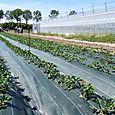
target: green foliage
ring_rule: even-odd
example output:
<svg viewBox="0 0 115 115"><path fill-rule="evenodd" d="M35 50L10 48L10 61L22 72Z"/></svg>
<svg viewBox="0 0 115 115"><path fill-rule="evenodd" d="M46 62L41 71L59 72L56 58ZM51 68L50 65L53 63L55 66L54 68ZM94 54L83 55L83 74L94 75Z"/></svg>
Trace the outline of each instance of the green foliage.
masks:
<svg viewBox="0 0 115 115"><path fill-rule="evenodd" d="M59 11L55 10L51 10L49 17L52 19L57 17L59 15Z"/></svg>
<svg viewBox="0 0 115 115"><path fill-rule="evenodd" d="M21 15L22 17L23 11L20 9L16 9L12 11L11 12L14 20L15 18L18 24L18 21L22 20L21 19Z"/></svg>
<svg viewBox="0 0 115 115"><path fill-rule="evenodd" d="M81 88L81 92L82 96L86 98L86 99L90 99L91 96L94 95L94 89L92 85L93 84L88 83L90 84L83 84Z"/></svg>
<svg viewBox="0 0 115 115"><path fill-rule="evenodd" d="M89 48L84 47L80 46L78 46L66 45L53 42L39 39L31 39L31 47L33 47L37 49L42 50L46 52L48 52L54 55L54 56L58 56L63 58L63 59L68 61L69 62L76 62L80 64L82 64L95 69L99 71L101 71L109 74L113 74L115 71L115 61L114 54L112 54L106 50L101 49ZM6 34L4 32L4 35L22 43L28 45L28 39L27 37L23 37L18 35ZM89 61L89 56L92 59L90 60ZM102 60L103 58L103 62Z"/></svg>
<svg viewBox="0 0 115 115"><path fill-rule="evenodd" d="M92 34L94 35L86 34L73 34L67 35L63 34L51 33L52 32L45 33L41 32L37 34L42 35L48 36L46 35L52 36L56 36L63 37L67 39L75 39L85 41L98 42L112 43L115 43L115 39L113 38L115 38L115 34L108 34L100 35Z"/></svg>
<svg viewBox="0 0 115 115"><path fill-rule="evenodd" d="M6 108L7 102L9 102L11 99L8 95L7 93L9 88L9 78L10 74L8 70L5 66L5 64L4 60L0 57L0 109L5 108Z"/></svg>
<svg viewBox="0 0 115 115"><path fill-rule="evenodd" d="M80 77L65 75L60 73L59 71L53 63L51 63L43 61L29 51L25 50L23 50L20 48L11 44L11 43L4 39L0 37L2 41L4 41L8 47L10 47L16 54L21 56L28 60L28 62L35 64L37 67L42 69L46 75L48 79L56 80L60 85L61 86L65 87L68 91L69 91L78 87L75 86L79 86L80 91L83 97L87 100L92 102L98 106L92 108L93 112L97 114L101 114L104 115L102 114L109 115L107 114L113 115L111 114L115 112L115 103L114 99L110 98L111 99L108 99L102 96L102 97L98 95L94 92L94 86L93 88L92 84L88 83L85 81L79 78Z"/></svg>
<svg viewBox="0 0 115 115"><path fill-rule="evenodd" d="M2 19L4 14L3 10L0 10L0 19Z"/></svg>
<svg viewBox="0 0 115 115"><path fill-rule="evenodd" d="M13 18L13 15L11 11L7 10L5 14L6 20L8 20L9 23Z"/></svg>
<svg viewBox="0 0 115 115"><path fill-rule="evenodd" d="M13 29L17 26L23 27L23 29L27 30L29 26L30 29L32 29L32 24L27 24L23 23L19 24L12 22L8 22L10 23L1 23L0 26L5 29L5 28L9 28L11 30L15 30Z"/></svg>
<svg viewBox="0 0 115 115"><path fill-rule="evenodd" d="M99 115L114 115L115 113L115 99L113 98L109 98L109 99L103 96L102 97L101 101L99 98L98 98L94 100L93 101L98 104L99 108L98 107L94 107L92 108L93 112Z"/></svg>
<svg viewBox="0 0 115 115"><path fill-rule="evenodd" d="M25 20L27 25L28 21L28 20L32 19L32 14L30 10L24 10L23 13L23 17Z"/></svg>
<svg viewBox="0 0 115 115"><path fill-rule="evenodd" d="M69 15L76 15L77 13L77 12L73 10L74 11L70 11Z"/></svg>
<svg viewBox="0 0 115 115"><path fill-rule="evenodd" d="M36 22L43 20L42 19L42 15L40 11L38 10L36 11L34 11L33 15L33 19L37 21Z"/></svg>

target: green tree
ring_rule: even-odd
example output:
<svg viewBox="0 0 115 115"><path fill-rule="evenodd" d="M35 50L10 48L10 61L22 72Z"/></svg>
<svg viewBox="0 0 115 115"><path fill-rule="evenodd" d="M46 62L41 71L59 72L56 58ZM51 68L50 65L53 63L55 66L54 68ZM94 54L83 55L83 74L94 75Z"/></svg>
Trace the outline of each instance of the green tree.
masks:
<svg viewBox="0 0 115 115"><path fill-rule="evenodd" d="M38 10L36 11L34 11L33 15L33 19L36 20L37 23L39 21L42 20L42 15L40 11Z"/></svg>
<svg viewBox="0 0 115 115"><path fill-rule="evenodd" d="M13 19L15 19L17 22L17 24L19 20L20 22L22 17L21 16L23 15L23 11L20 9L16 9L12 11L11 12Z"/></svg>
<svg viewBox="0 0 115 115"><path fill-rule="evenodd" d="M2 19L4 15L4 14L3 10L0 10L0 19Z"/></svg>
<svg viewBox="0 0 115 115"><path fill-rule="evenodd" d="M55 10L51 10L49 17L52 19L57 17L59 15L59 11Z"/></svg>
<svg viewBox="0 0 115 115"><path fill-rule="evenodd" d="M14 20L13 19L13 12L11 10L9 16L10 17L10 21Z"/></svg>
<svg viewBox="0 0 115 115"><path fill-rule="evenodd" d="M73 10L74 11L70 11L69 15L76 15L77 13L77 12Z"/></svg>
<svg viewBox="0 0 115 115"><path fill-rule="evenodd" d="M30 10L26 10L24 11L23 12L23 18L25 19L26 23L27 24L28 24L28 20L32 19L32 14Z"/></svg>
<svg viewBox="0 0 115 115"><path fill-rule="evenodd" d="M5 14L6 20L8 20L9 23L13 18L13 15L11 11L9 10L7 10Z"/></svg>

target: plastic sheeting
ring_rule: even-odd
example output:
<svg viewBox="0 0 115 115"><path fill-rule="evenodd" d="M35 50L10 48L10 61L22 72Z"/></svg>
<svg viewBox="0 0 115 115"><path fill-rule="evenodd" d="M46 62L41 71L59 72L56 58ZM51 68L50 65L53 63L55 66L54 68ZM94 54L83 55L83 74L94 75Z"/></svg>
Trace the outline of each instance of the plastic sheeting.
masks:
<svg viewBox="0 0 115 115"><path fill-rule="evenodd" d="M83 99L79 97L79 90L76 90L78 89L68 92L63 89L55 82L48 80L44 73L39 69L33 65L32 64L28 64L24 59L18 56L17 56L13 53L1 42L0 44L1 48L1 54L7 61L7 62L11 68L11 70L14 74L16 76L18 75L20 80L23 85L23 86L25 89L25 93L31 97L32 98L31 102L31 106L36 106L43 110L45 114L46 115L91 115L93 114L88 102L87 102Z"/></svg>
<svg viewBox="0 0 115 115"><path fill-rule="evenodd" d="M106 74L102 72L100 72L91 68L86 67L83 65L77 64L73 64L69 63L62 59L57 57L55 57L49 53L37 50L38 49L31 48L31 52L36 55L40 58L46 61L51 62L57 65L59 70L61 70L59 71L65 74L72 75L80 77L89 82L93 84L96 90L96 92L100 94L101 95L108 97L114 97L115 95L115 76ZM24 49L28 50L28 46L27 46L15 41L1 35L3 37L11 43L15 45Z"/></svg>
<svg viewBox="0 0 115 115"><path fill-rule="evenodd" d="M10 82L10 88L8 90L8 95L11 96L12 100L11 101L7 103L7 108L5 109L0 109L0 115L34 115L33 111L31 107L27 101L26 101L24 97L26 95L22 95L24 94L19 90L19 87L15 84L14 80L11 84ZM3 56L1 53L2 53L4 52L0 52L0 54L0 57L2 55ZM3 49L1 48L0 48L0 51ZM1 42L0 45L2 47Z"/></svg>

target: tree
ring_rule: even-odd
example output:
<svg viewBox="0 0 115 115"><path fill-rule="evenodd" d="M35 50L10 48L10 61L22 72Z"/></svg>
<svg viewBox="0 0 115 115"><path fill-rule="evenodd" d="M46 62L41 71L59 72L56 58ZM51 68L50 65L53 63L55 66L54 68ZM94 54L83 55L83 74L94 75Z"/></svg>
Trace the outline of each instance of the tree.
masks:
<svg viewBox="0 0 115 115"><path fill-rule="evenodd" d="M8 20L9 23L10 20L10 11L8 9L5 14L6 20Z"/></svg>
<svg viewBox="0 0 115 115"><path fill-rule="evenodd" d="M52 19L57 17L59 15L59 11L55 10L51 10L49 17Z"/></svg>
<svg viewBox="0 0 115 115"><path fill-rule="evenodd" d="M11 13L13 17L14 20L15 18L18 24L18 21L21 21L21 16L23 15L23 11L20 9L16 9L12 11L11 12Z"/></svg>
<svg viewBox="0 0 115 115"><path fill-rule="evenodd" d="M3 10L0 10L0 19L2 19L4 14Z"/></svg>
<svg viewBox="0 0 115 115"><path fill-rule="evenodd" d="M42 15L40 11L38 10L36 11L34 11L33 16L34 14L33 19L37 21L36 22L43 20L42 19Z"/></svg>
<svg viewBox="0 0 115 115"><path fill-rule="evenodd" d="M77 13L77 12L73 10L74 11L70 11L69 15L76 15Z"/></svg>
<svg viewBox="0 0 115 115"><path fill-rule="evenodd" d="M11 11L7 10L5 14L6 20L8 20L9 23L13 18L13 15Z"/></svg>
<svg viewBox="0 0 115 115"><path fill-rule="evenodd" d="M14 20L13 19L13 12L11 10L9 16L10 17L10 21Z"/></svg>
<svg viewBox="0 0 115 115"><path fill-rule="evenodd" d="M30 10L26 10L24 11L23 12L23 18L25 19L26 23L27 24L28 24L28 20L32 19L32 14Z"/></svg>

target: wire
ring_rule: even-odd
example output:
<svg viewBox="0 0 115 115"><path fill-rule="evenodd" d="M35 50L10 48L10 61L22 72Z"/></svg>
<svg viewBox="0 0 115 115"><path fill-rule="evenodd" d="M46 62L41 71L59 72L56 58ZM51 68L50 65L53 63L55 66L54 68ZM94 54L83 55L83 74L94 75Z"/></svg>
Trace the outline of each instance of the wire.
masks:
<svg viewBox="0 0 115 115"><path fill-rule="evenodd" d="M76 10L74 10L78 13L76 14L84 14L86 12L92 12L94 15L95 12L96 11L102 10L103 8L104 12L107 12L108 8L108 5L110 7L109 4L111 4L115 6L115 4L112 3L115 3L115 0L112 1L106 2L100 4L88 6L89 7L83 7ZM58 19L60 16L62 18L69 15L69 12L60 12L59 17L58 15ZM100 7L102 8L97 8L96 7ZM89 10L84 10L87 9ZM95 8L97 9L95 10ZM102 7L102 6L103 6L104 7ZM111 5L111 7L112 7L112 6ZM111 8L109 8L109 9L110 9ZM47 18L46 17L46 19L47 19Z"/></svg>

